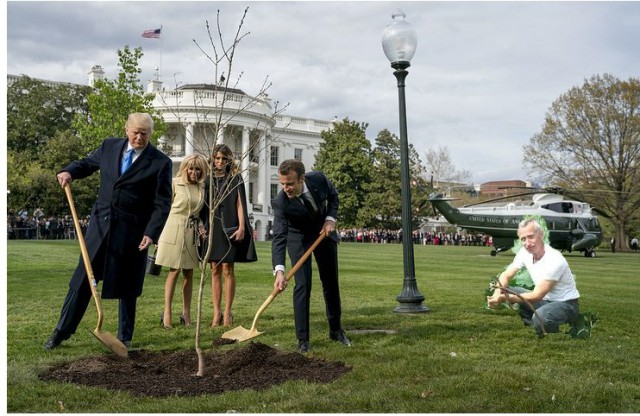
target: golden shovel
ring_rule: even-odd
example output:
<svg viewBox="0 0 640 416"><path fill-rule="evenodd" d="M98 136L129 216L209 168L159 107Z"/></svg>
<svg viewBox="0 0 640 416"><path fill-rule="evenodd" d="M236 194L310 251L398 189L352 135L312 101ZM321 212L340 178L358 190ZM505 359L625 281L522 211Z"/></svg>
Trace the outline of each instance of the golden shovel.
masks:
<svg viewBox="0 0 640 416"><path fill-rule="evenodd" d="M85 266L91 290L96 306L98 314L98 321L95 330L91 333L114 353L119 356L124 358L128 357L128 351L126 347L120 340L110 333L101 331L103 318L103 314L100 297L97 291L97 284L93 272L91 263L86 245L78 219L71 191L70 185L67 183L64 187L69 204L75 227L77 238L79 242L83 259Z"/></svg>
<svg viewBox="0 0 640 416"><path fill-rule="evenodd" d="M222 334L221 338L235 340L241 342L256 337L263 333L256 330L256 326L259 317L262 313L270 304L273 300L281 291L276 288L275 287L269 296L259 308L254 318L251 328L248 330L240 326ZM287 283L304 263L315 249L326 236L326 232L323 230L321 234L285 276Z"/></svg>

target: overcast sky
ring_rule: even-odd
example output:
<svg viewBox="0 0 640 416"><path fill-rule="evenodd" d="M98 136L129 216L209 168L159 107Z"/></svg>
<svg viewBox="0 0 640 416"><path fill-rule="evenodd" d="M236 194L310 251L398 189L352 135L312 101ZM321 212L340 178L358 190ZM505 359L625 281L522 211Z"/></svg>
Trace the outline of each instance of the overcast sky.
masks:
<svg viewBox="0 0 640 416"><path fill-rule="evenodd" d="M493 180L529 179L522 167L523 147L541 127L548 107L563 93L596 74L610 73L621 79L637 77L640 69L640 2L230 2L112 2L27 2L11 1L7 3L7 73L85 84L90 66L101 65L110 79L117 75L117 50L127 45L144 49L142 82L152 79L154 68L160 66L165 89L175 87L175 79L180 83L215 83L213 68L192 40L207 45L206 19L214 26L219 8L225 36L232 38L245 8L250 7L242 32L250 32L239 45L234 64L235 74L245 73L238 87L250 95L256 95L267 75L272 83L270 98L290 105L286 114L328 120L338 117L368 123L367 136L372 142L383 128L399 135L397 84L381 46L381 35L395 8L403 10L418 34L418 45L406 82L408 137L423 159L426 148L447 147L457 169L471 170L475 184ZM162 27L162 40L141 38L142 31Z"/></svg>

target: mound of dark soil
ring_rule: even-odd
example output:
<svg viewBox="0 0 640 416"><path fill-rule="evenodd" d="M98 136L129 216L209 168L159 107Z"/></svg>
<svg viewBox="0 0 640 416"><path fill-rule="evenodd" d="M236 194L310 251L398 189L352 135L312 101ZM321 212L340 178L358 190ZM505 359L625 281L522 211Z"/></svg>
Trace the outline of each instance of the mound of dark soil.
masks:
<svg viewBox="0 0 640 416"><path fill-rule="evenodd" d="M261 343L252 342L245 346L221 353L215 349L204 352L204 375L200 377L196 376L198 359L195 350L168 352L151 352L144 350L130 350L128 359L118 357L112 354L85 358L51 368L45 373L40 375L40 379L50 381L60 381L115 390L127 391L136 396L149 396L162 397L175 395L182 396L193 396L207 394L218 394L226 391L248 389L259 390L289 380L302 380L325 383L333 381L350 370L344 363L313 359L296 352L281 352Z"/></svg>

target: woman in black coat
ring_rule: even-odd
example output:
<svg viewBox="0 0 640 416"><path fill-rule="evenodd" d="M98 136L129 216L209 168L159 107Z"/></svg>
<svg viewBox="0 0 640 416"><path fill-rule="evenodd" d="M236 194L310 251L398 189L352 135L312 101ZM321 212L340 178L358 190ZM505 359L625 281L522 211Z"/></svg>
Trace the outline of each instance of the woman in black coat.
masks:
<svg viewBox="0 0 640 416"><path fill-rule="evenodd" d="M219 144L214 147L212 154L212 163L213 171L211 177L213 182L208 181L205 185L205 207L213 206L213 215L212 219L208 209L204 209L200 212L208 216L204 220L208 227L209 234L213 244L211 253L208 259L211 265L211 274L213 313L212 328L220 325L231 326L233 322L232 306L235 295L236 281L234 262L250 262L257 261L257 257L250 224L248 217L246 197L244 183L235 163L231 149L226 144ZM222 277L224 273L225 303L224 314L221 310L222 292ZM212 193L213 199L208 197ZM212 221L213 227L209 226Z"/></svg>

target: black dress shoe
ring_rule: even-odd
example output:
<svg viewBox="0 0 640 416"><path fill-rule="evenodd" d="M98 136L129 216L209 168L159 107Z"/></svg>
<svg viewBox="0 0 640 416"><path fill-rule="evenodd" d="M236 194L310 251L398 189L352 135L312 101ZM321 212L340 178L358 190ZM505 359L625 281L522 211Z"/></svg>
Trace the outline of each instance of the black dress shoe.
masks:
<svg viewBox="0 0 640 416"><path fill-rule="evenodd" d="M350 341L347 337L344 331L344 330L341 329L337 331L331 331L330 334L330 339L332 340L341 342L343 345L347 346L351 346L351 342Z"/></svg>
<svg viewBox="0 0 640 416"><path fill-rule="evenodd" d="M44 347L45 350L52 350L56 348L64 341L70 338L70 335L61 333L56 329L54 329L48 340L45 342Z"/></svg>
<svg viewBox="0 0 640 416"><path fill-rule="evenodd" d="M131 347L131 341L122 341L123 345L127 348L128 351Z"/></svg>
<svg viewBox="0 0 640 416"><path fill-rule="evenodd" d="M309 341L307 340L299 340L298 343L297 351L301 353L307 353L309 350Z"/></svg>

